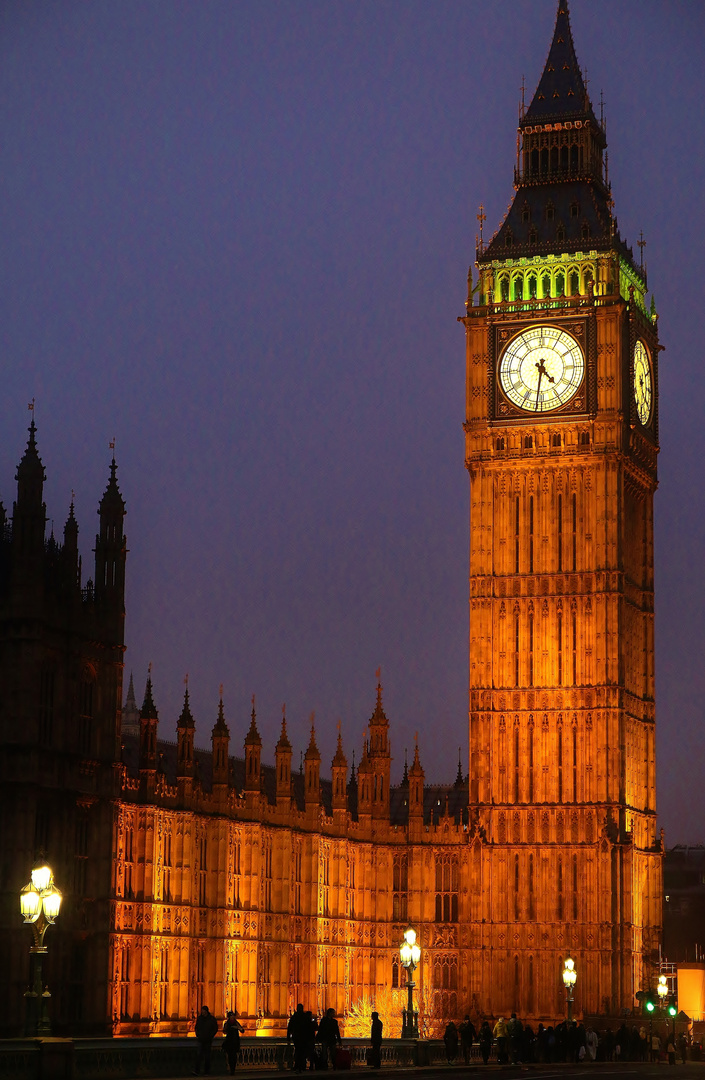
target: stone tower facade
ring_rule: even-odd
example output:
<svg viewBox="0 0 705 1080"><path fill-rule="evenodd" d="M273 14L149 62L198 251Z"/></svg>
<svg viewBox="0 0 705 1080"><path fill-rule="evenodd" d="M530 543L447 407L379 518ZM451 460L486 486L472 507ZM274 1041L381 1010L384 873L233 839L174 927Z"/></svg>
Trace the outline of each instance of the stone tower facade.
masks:
<svg viewBox="0 0 705 1080"><path fill-rule="evenodd" d="M655 810L653 504L656 486L658 353L657 316L646 304L646 275L619 234L606 172L604 126L595 116L576 60L566 0L560 0L551 48L535 95L520 119L514 200L498 232L477 250L478 283L467 291L466 463L470 476L470 804L483 833L476 885L483 899L472 929L472 968L481 981L485 1011L545 1015L559 1008L564 996L559 974L568 953L577 960L580 1005L585 1013L612 1014L633 1006L634 990L648 984L661 926L661 846Z"/></svg>
<svg viewBox="0 0 705 1080"><path fill-rule="evenodd" d="M46 511L43 495L45 476L32 419L27 446L17 470L17 496L9 516L0 503L0 820L2 827L0 941L6 976L0 984L0 1029L4 1035L21 1032L31 937L19 916L19 891L26 883L35 860L42 855L50 861L64 900L57 925L47 933L48 954L43 971L54 993L51 1008L53 1022L67 1030L104 1031L109 969L109 897L112 863L113 797L118 793L123 651L125 543L123 530L124 504L117 484L115 460L100 504L94 575L84 583L78 545L78 524L71 503L61 542L46 533Z"/></svg>

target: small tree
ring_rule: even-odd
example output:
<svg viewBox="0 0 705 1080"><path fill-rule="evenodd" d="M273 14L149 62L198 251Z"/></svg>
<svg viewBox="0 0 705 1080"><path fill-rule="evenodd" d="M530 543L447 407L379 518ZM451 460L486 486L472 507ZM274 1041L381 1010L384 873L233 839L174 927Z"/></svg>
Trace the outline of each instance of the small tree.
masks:
<svg viewBox="0 0 705 1080"><path fill-rule="evenodd" d="M347 1038L370 1039L372 1012L377 1011L383 1024L383 1034L385 1038L397 1038L401 1037L402 1011L406 1002L405 992L385 987L379 990L374 997L365 995L352 1004L344 1019L344 1033Z"/></svg>

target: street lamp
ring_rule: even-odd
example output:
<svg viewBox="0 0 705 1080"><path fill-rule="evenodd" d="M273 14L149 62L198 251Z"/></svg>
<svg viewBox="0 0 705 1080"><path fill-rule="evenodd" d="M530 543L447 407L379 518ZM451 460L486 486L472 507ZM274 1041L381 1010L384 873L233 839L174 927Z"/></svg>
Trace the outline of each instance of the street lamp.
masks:
<svg viewBox="0 0 705 1080"><path fill-rule="evenodd" d="M659 999L659 1004L662 1011L665 1006L665 1000L669 992L667 983L667 979L665 975L660 975L658 980L657 991Z"/></svg>
<svg viewBox="0 0 705 1080"><path fill-rule="evenodd" d="M48 951L43 942L47 927L55 922L61 908L62 894L54 885L52 869L41 860L32 869L30 882L20 891L20 910L25 923L31 924L34 942L30 950L31 961L30 988L25 992L26 1007L25 1034L29 1036L38 1035L51 1035L51 1026L47 1011L49 991L43 987L42 972L42 957Z"/></svg>
<svg viewBox="0 0 705 1080"><path fill-rule="evenodd" d="M577 977L574 960L569 956L564 963L564 969L562 973L563 982L566 989L567 997L568 1023L572 1022L572 1010L574 998L573 991Z"/></svg>
<svg viewBox="0 0 705 1080"><path fill-rule="evenodd" d="M410 926L404 931L404 940L400 947L400 956L402 965L407 971L407 984L408 996L407 1009L403 1010L402 1039L418 1038L418 1013L413 1010L413 974L420 960L421 951L417 941L416 931Z"/></svg>

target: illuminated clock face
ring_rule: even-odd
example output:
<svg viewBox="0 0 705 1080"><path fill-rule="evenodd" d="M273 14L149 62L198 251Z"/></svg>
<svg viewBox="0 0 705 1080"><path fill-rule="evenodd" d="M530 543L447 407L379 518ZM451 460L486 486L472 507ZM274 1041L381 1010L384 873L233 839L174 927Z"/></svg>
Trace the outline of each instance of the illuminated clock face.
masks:
<svg viewBox="0 0 705 1080"><path fill-rule="evenodd" d="M581 385L584 374L584 357L579 345L571 335L553 326L537 326L526 330L511 341L502 354L499 366L499 379L502 390L511 402L527 412L542 413L554 410L564 405L572 399Z"/></svg>
<svg viewBox="0 0 705 1080"><path fill-rule="evenodd" d="M652 385L651 368L647 351L643 343L638 339L634 349L634 394L638 418L642 425L647 425L651 417L652 403Z"/></svg>

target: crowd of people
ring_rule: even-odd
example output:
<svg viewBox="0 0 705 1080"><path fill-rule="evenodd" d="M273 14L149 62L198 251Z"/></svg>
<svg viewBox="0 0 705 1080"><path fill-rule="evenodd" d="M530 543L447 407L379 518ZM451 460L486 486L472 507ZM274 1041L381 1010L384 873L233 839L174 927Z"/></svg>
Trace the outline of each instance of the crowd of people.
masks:
<svg viewBox="0 0 705 1080"><path fill-rule="evenodd" d="M610 1027L600 1031L579 1021L562 1021L554 1026L538 1024L536 1030L512 1013L510 1018L500 1017L493 1024L484 1019L476 1029L468 1014L458 1026L452 1020L446 1025L444 1036L445 1051L449 1065L460 1059L467 1065L471 1063L476 1045L484 1065L495 1059L500 1064L512 1064L596 1061L637 1062L666 1060L675 1065L677 1056L685 1062L688 1051L687 1036L670 1031L663 1036L650 1026L623 1023L615 1032ZM292 1070L301 1073L309 1069L350 1068L350 1052L343 1048L339 1026L334 1009L328 1008L320 1020L299 1003L287 1023L287 1046L293 1046ZM207 1006L203 1006L195 1024L197 1051L194 1073L210 1073L212 1043L219 1030L218 1022ZM244 1031L234 1011L229 1011L222 1027L222 1048L226 1055L230 1074L234 1075L240 1048L240 1034ZM380 1069L383 1025L378 1013L371 1012L370 1048L367 1053L367 1063L374 1069Z"/></svg>
<svg viewBox="0 0 705 1080"><path fill-rule="evenodd" d="M658 1061L665 1055L670 1064L675 1064L677 1054L685 1061L688 1046L684 1034L677 1037L670 1031L662 1038L655 1029L647 1031L645 1025L628 1027L625 1022L614 1032L610 1027L601 1032L574 1020L546 1026L539 1022L535 1032L530 1023L524 1024L513 1012L510 1018L499 1017L493 1026L486 1020L476 1029L468 1015L458 1027L452 1020L445 1028L444 1039L447 1060L450 1065L459 1057L459 1049L465 1064L470 1064L473 1045L478 1044L483 1063L487 1064L493 1056L499 1064L510 1064L595 1061Z"/></svg>

